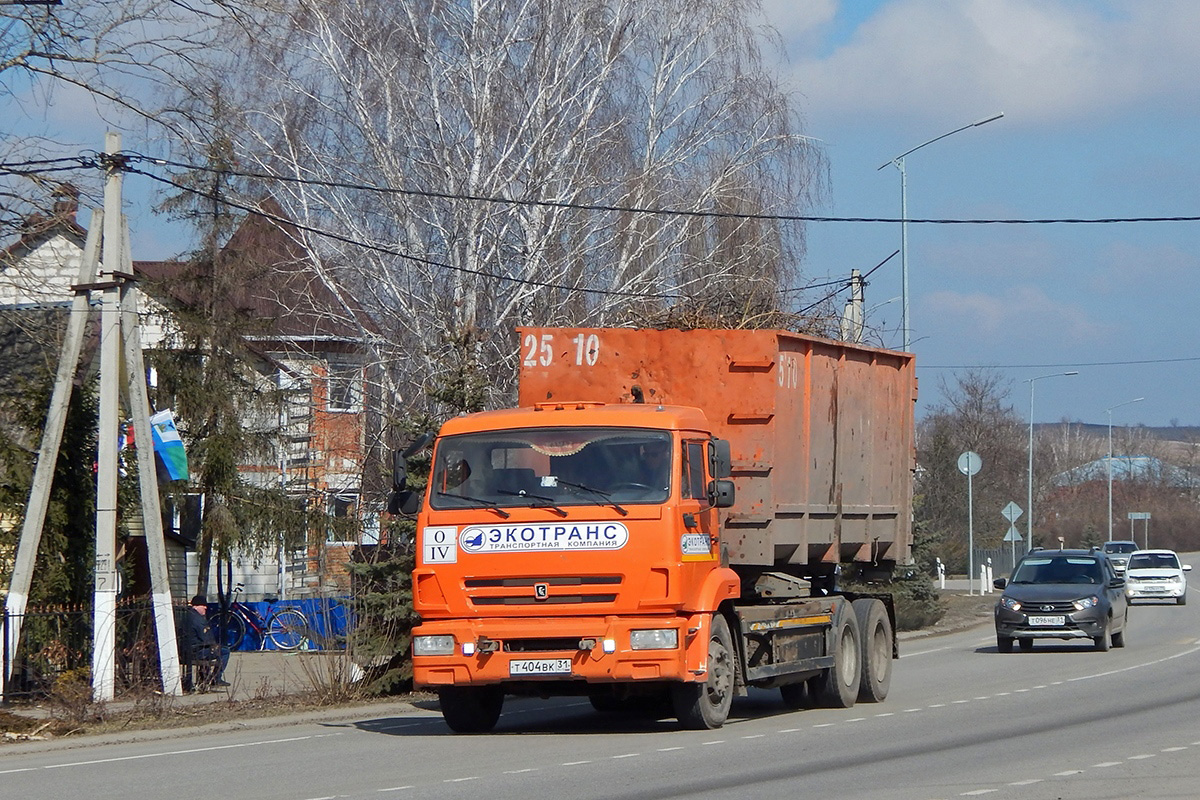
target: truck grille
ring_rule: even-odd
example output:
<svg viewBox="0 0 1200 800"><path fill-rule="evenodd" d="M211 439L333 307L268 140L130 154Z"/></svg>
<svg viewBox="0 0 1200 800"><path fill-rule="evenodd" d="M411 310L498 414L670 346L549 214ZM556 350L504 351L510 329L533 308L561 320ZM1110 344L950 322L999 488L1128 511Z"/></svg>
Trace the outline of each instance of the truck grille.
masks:
<svg viewBox="0 0 1200 800"><path fill-rule="evenodd" d="M559 637L555 638L519 639L505 640L502 647L505 652L542 652L575 651L580 650L580 637L569 638Z"/></svg>
<svg viewBox="0 0 1200 800"><path fill-rule="evenodd" d="M587 592L588 587L618 587L622 582L622 576L616 575L596 576L514 577L500 578L467 578L464 583L469 601L476 606L509 606L583 604L610 604L616 601L617 593L610 591ZM537 591L539 585L545 587L545 595L539 598ZM576 591L564 591L568 587Z"/></svg>
<svg viewBox="0 0 1200 800"><path fill-rule="evenodd" d="M546 605L602 603L613 603L616 599L616 594L598 594L594 595L553 595L541 600L537 599L530 595L518 596L499 596L471 597L472 602L478 606L515 605Z"/></svg>

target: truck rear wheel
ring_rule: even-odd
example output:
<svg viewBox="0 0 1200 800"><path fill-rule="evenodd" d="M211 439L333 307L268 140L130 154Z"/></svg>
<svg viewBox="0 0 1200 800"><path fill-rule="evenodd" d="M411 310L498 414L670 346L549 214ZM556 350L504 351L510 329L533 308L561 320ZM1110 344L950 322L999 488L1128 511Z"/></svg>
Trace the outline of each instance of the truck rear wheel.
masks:
<svg viewBox="0 0 1200 800"><path fill-rule="evenodd" d="M492 686L446 686L439 689L438 696L443 717L448 726L457 733L484 733L492 730L498 721L503 706L504 694L500 685Z"/></svg>
<svg viewBox="0 0 1200 800"><path fill-rule="evenodd" d="M893 630L883 602L872 598L861 598L852 602L862 637L862 665L858 701L880 703L885 700L889 691L892 669L893 641Z"/></svg>
<svg viewBox="0 0 1200 800"><path fill-rule="evenodd" d="M707 679L702 683L676 683L671 686L672 700L676 716L685 727L693 729L713 729L721 727L728 717L734 692L736 660L728 624L722 615L714 614L710 627Z"/></svg>
<svg viewBox="0 0 1200 800"><path fill-rule="evenodd" d="M819 706L830 708L851 708L857 700L862 677L859 628L856 614L850 603L844 602L839 605L832 632L834 665L810 681L809 688Z"/></svg>

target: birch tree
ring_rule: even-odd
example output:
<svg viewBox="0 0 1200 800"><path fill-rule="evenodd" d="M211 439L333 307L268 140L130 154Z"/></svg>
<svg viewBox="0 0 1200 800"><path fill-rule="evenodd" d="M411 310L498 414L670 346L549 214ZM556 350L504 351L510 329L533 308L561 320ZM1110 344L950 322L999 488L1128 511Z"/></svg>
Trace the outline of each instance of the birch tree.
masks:
<svg viewBox="0 0 1200 800"><path fill-rule="evenodd" d="M91 121L118 126L156 128L169 120L156 105L162 88L195 68L194 55L211 51L212 38L226 21L236 18L237 0L194 2L187 0L74 0L62 3L0 2L0 115L5 118L5 138L0 147L0 241L19 231L29 215L52 213L45 201L62 182L73 182L90 197L98 197L98 170L83 172L66 160L101 144L98 132L86 146L78 144L79 129ZM58 105L71 109L69 114L56 114L51 110Z"/></svg>
<svg viewBox="0 0 1200 800"><path fill-rule="evenodd" d="M291 179L262 183L300 224L305 246L373 311L386 332L379 356L390 368L395 391L417 408L450 385L458 387L448 405L469 408L503 402L511 394L517 324L621 325L659 321L669 312L731 324L756 324L788 308L777 293L794 279L804 244L802 226L753 216L801 211L823 190L823 161L805 136L791 98L761 64L762 33L751 26L756 0L580 0L571 4L546 0L349 0L337 3L287 0L229 34L235 40L213 74L245 76L229 88L240 96L239 159L248 171ZM653 213L654 208L696 213Z"/></svg>

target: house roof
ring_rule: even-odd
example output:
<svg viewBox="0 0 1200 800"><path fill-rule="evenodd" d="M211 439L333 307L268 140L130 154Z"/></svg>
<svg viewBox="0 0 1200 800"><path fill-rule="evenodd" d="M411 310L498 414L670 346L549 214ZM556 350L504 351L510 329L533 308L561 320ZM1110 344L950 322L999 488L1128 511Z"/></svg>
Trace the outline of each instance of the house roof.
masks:
<svg viewBox="0 0 1200 800"><path fill-rule="evenodd" d="M302 246L300 232L272 198L259 203L260 214L252 214L245 219L221 251L220 264L227 264L247 278L233 291L232 303L252 317L269 322L263 339L298 341L330 341L360 342L367 336L377 333L377 327L354 297L338 284L324 267L313 263ZM175 261L134 261L134 270L177 302L187 305L197 302L196 292L178 279L192 269L211 270L211 264Z"/></svg>
<svg viewBox="0 0 1200 800"><path fill-rule="evenodd" d="M86 238L86 231L77 221L79 190L69 183L64 183L54 190L51 214L34 213L24 219L18 239L0 251L0 269L3 269L54 236L62 235L74 240L81 249Z"/></svg>

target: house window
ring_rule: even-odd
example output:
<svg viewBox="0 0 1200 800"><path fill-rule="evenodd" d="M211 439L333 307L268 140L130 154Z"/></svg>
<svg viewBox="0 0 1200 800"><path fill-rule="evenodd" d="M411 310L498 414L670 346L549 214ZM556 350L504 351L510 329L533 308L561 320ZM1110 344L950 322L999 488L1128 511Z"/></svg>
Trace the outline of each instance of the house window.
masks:
<svg viewBox="0 0 1200 800"><path fill-rule="evenodd" d="M358 494L338 494L330 496L328 510L329 518L326 538L328 543L357 544L358 540L359 522L357 508L359 498Z"/></svg>
<svg viewBox="0 0 1200 800"><path fill-rule="evenodd" d="M331 361L328 365L327 380L328 395L327 406L327 411L347 411L352 412L361 410L362 382L361 366L355 364L339 363Z"/></svg>
<svg viewBox="0 0 1200 800"><path fill-rule="evenodd" d="M203 514L203 494L172 494L164 497L161 509L164 533L179 539L188 547L194 548L199 540Z"/></svg>

